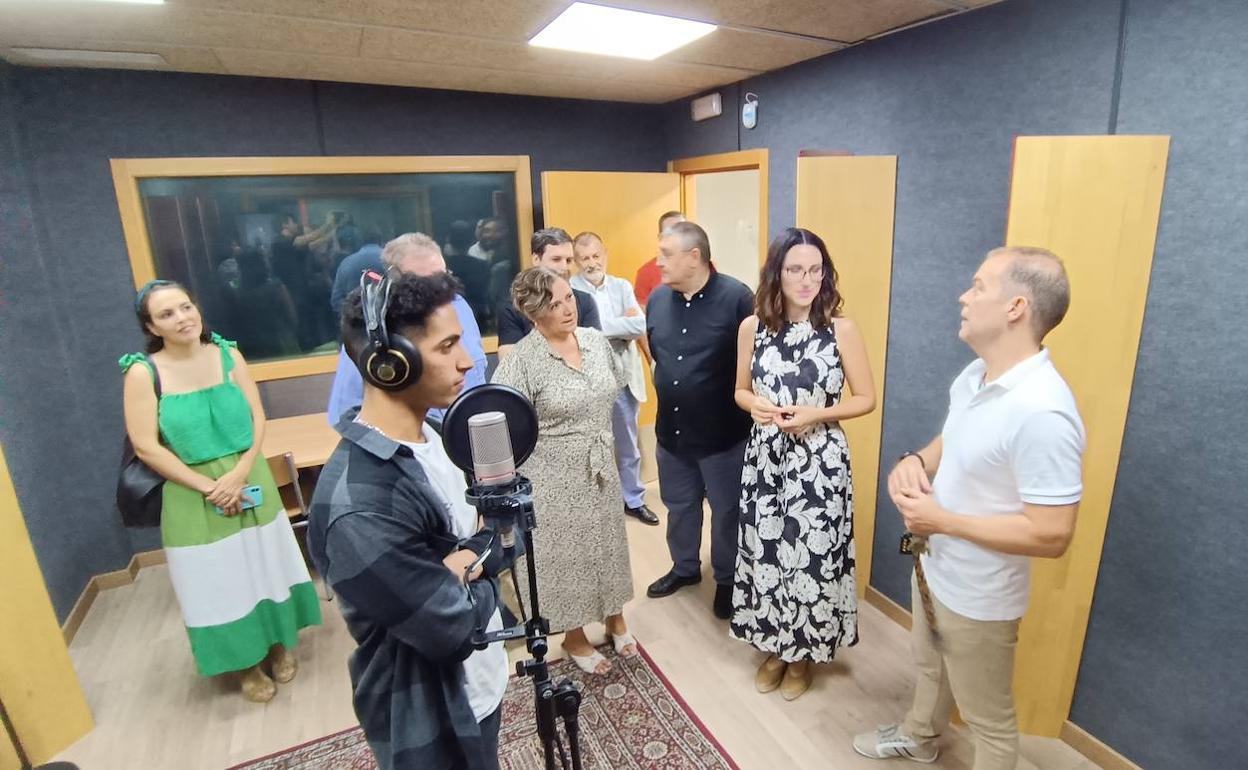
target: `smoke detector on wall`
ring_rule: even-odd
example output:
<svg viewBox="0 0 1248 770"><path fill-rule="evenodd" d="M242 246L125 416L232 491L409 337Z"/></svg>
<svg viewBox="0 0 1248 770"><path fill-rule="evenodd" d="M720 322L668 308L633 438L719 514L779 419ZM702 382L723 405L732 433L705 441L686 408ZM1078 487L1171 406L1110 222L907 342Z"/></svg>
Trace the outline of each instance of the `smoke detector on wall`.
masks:
<svg viewBox="0 0 1248 770"><path fill-rule="evenodd" d="M741 118L743 127L747 129L753 129L757 124L757 119L758 97L751 92L747 92L742 107Z"/></svg>

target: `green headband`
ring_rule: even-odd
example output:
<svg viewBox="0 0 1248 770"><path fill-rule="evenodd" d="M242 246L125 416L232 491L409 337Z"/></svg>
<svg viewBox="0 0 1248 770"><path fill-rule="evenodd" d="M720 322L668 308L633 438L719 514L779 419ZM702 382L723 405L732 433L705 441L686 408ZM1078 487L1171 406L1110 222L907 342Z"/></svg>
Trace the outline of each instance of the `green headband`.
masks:
<svg viewBox="0 0 1248 770"><path fill-rule="evenodd" d="M138 290L135 301L135 309L136 313L141 313L142 305L145 297L154 289L159 287L175 285L175 281L160 279L156 279L147 282Z"/></svg>

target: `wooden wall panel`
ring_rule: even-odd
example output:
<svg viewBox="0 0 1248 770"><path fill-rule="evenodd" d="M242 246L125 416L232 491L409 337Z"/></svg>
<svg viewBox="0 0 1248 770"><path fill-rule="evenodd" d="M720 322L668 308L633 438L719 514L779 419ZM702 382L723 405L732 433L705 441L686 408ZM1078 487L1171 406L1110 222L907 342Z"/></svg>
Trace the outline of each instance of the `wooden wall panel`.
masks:
<svg viewBox="0 0 1248 770"><path fill-rule="evenodd" d="M618 172L542 172L543 220L548 227L561 226L574 237L581 231L589 230L600 234L608 251L608 273L634 281L637 269L657 253L657 226L659 217L667 211L680 209L680 175L676 173ZM657 399L647 375L648 400L642 404L639 422L642 426L654 425Z"/></svg>
<svg viewBox="0 0 1248 770"><path fill-rule="evenodd" d="M859 597L865 595L871 572L880 456L891 281L897 156L834 156L830 157L800 157L797 162L797 225L817 233L826 242L839 278L839 287L845 299L844 314L854 320L862 331L873 373L877 404L875 412L843 423L850 446L854 488L854 516Z"/></svg>
<svg viewBox="0 0 1248 770"><path fill-rule="evenodd" d="M1119 460L1148 289L1170 139L1163 136L1076 136L1068 137L1020 137L1016 140L1006 243L1050 248L1065 261L1072 287L1072 304L1066 320L1046 339L1056 365L1074 391L1089 436L1084 467L1084 490L1074 542L1062 560L1034 560L1030 609L1022 624L1015 678L1020 724L1024 732L1057 737L1070 711L1093 596Z"/></svg>
<svg viewBox="0 0 1248 770"><path fill-rule="evenodd" d="M0 451L0 587L0 696L26 753L34 764L46 762L93 728L92 718L72 664L32 547L4 457ZM7 740L0 737L0 761L5 768L16 756Z"/></svg>

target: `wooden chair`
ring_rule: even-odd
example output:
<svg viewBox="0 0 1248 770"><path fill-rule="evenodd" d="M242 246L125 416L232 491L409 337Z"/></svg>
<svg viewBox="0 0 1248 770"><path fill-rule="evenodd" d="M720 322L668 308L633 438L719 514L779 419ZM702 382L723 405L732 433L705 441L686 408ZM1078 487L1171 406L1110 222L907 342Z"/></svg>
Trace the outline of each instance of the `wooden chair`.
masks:
<svg viewBox="0 0 1248 770"><path fill-rule="evenodd" d="M282 454L266 458L281 499L281 505L291 524L292 529L306 529L308 525L308 511L293 453L287 452ZM326 601L332 601L334 595L322 577Z"/></svg>

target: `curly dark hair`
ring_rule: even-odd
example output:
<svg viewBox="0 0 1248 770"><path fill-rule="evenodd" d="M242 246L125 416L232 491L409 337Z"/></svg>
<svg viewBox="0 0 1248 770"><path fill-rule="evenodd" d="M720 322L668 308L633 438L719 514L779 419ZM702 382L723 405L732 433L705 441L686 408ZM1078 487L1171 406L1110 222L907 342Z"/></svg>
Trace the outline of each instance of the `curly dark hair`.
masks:
<svg viewBox="0 0 1248 770"><path fill-rule="evenodd" d="M422 332L429 318L438 308L453 302L463 287L450 273L442 272L427 276L392 273L391 278L392 283L385 319L388 334L407 334L413 331ZM340 331L348 354L354 361L369 342L361 300L361 291L358 287L346 297L341 308Z"/></svg>
<svg viewBox="0 0 1248 770"><path fill-rule="evenodd" d="M184 292L190 301L198 307L194 297L186 287L176 281L155 280L150 282L140 289L137 295L135 309L141 330L145 338L145 350L148 355L153 354L163 349L164 339L150 331L149 325L153 320L149 309L151 297L158 292L173 289L178 289ZM212 332L201 311L201 330L200 341L204 344L211 344L211 338Z"/></svg>
<svg viewBox="0 0 1248 770"><path fill-rule="evenodd" d="M766 259L760 274L759 287L755 296L755 312L762 326L774 332L779 331L785 322L786 316L781 285L784 259L791 248L797 245L812 245L818 249L822 258L823 271L821 284L810 310L810 323L817 328L831 326L834 319L841 314L843 299L838 289L838 276L823 239L805 228L786 228L770 243Z"/></svg>

